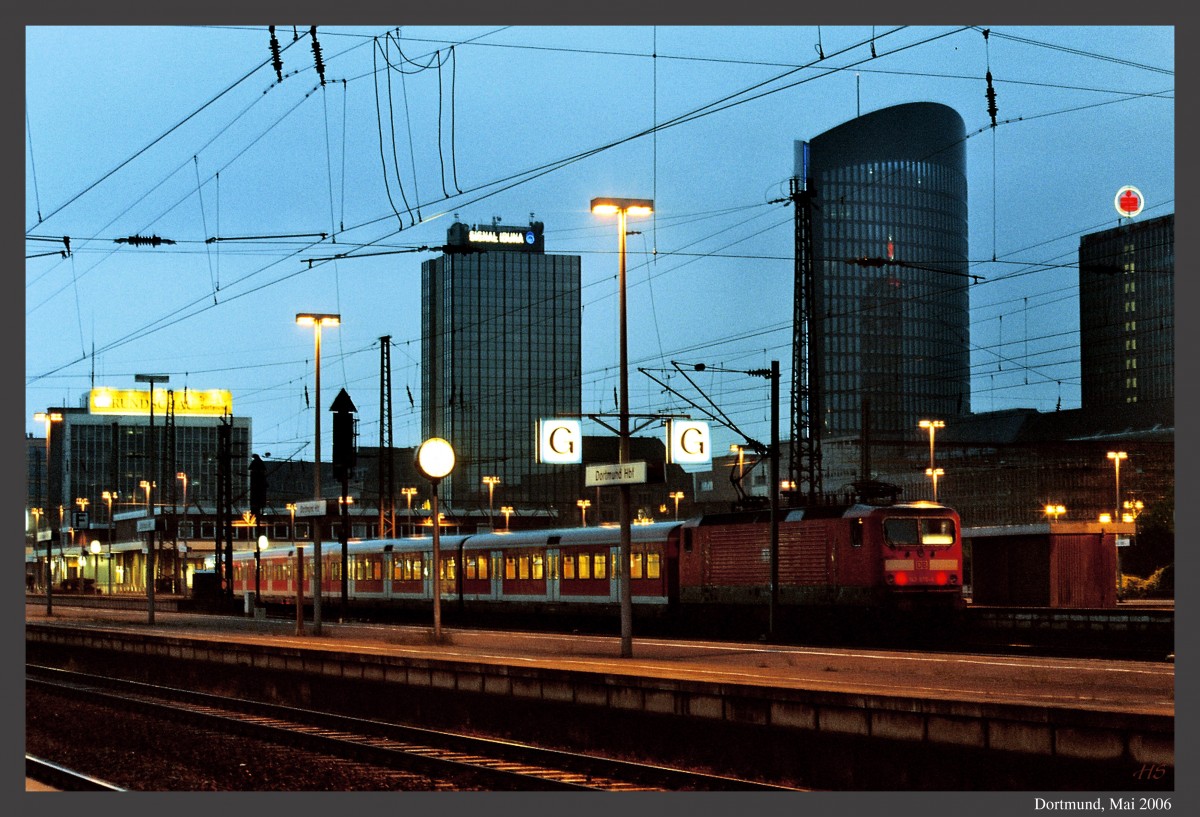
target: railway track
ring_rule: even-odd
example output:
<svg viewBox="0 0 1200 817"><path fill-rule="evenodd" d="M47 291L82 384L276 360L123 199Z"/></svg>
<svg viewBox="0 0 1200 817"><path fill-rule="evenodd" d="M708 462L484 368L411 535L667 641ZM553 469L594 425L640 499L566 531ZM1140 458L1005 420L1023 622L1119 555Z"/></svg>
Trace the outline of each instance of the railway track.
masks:
<svg viewBox="0 0 1200 817"><path fill-rule="evenodd" d="M491 790L710 791L795 790L781 786L688 770L550 749L519 743L402 725L203 693L27 664L26 687L67 695L85 695L89 701L126 711L133 711L222 733L250 737L371 766L413 772L469 788Z"/></svg>
<svg viewBox="0 0 1200 817"><path fill-rule="evenodd" d="M86 792L109 791L125 791L127 790L111 783L32 755L25 754L25 774L27 778L60 791Z"/></svg>

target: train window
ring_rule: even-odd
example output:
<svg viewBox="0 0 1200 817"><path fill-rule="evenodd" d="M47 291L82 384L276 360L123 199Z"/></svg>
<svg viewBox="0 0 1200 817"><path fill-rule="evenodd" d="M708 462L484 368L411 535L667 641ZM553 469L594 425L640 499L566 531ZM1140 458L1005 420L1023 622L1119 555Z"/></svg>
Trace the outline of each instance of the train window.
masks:
<svg viewBox="0 0 1200 817"><path fill-rule="evenodd" d="M932 546L948 546L955 543L953 519L923 519L921 525L921 540L923 545Z"/></svg>
<svg viewBox="0 0 1200 817"><path fill-rule="evenodd" d="M597 553L593 555L593 576L597 579L605 579L607 575L607 554L603 553Z"/></svg>
<svg viewBox="0 0 1200 817"><path fill-rule="evenodd" d="M516 578L516 558L512 556L505 556L505 579L511 580Z"/></svg>
<svg viewBox="0 0 1200 817"><path fill-rule="evenodd" d="M475 554L477 555L467 557L465 562L466 574L466 579L477 579L486 580L488 577L488 558L486 554Z"/></svg>
<svg viewBox="0 0 1200 817"><path fill-rule="evenodd" d="M693 547L692 529L685 529L682 533L683 548L684 552L692 553Z"/></svg>
<svg viewBox="0 0 1200 817"><path fill-rule="evenodd" d="M532 579L539 580L544 578L544 569L543 554L537 553L532 556Z"/></svg>
<svg viewBox="0 0 1200 817"><path fill-rule="evenodd" d="M440 573L441 579L447 581L454 581L457 575L456 564L456 557L449 557L441 560Z"/></svg>
<svg viewBox="0 0 1200 817"><path fill-rule="evenodd" d="M583 579L589 579L591 576L591 555L586 553L579 555L578 564L578 578Z"/></svg>
<svg viewBox="0 0 1200 817"><path fill-rule="evenodd" d="M884 531L886 542L896 546L948 546L954 543L954 530L953 521L947 518L937 519L892 519L884 519Z"/></svg>
<svg viewBox="0 0 1200 817"><path fill-rule="evenodd" d="M575 579L575 558L573 554L564 554L562 557L562 579Z"/></svg>
<svg viewBox="0 0 1200 817"><path fill-rule="evenodd" d="M862 546L863 540L863 521L860 517L852 523L850 528L851 542L851 546L857 548Z"/></svg>
<svg viewBox="0 0 1200 817"><path fill-rule="evenodd" d="M660 578L661 572L661 554L652 552L646 554L646 578L651 579L656 579Z"/></svg>
<svg viewBox="0 0 1200 817"><path fill-rule="evenodd" d="M201 534L201 538L208 539L214 539L216 530L215 523L212 522L202 521L200 526Z"/></svg>
<svg viewBox="0 0 1200 817"><path fill-rule="evenodd" d="M639 579L643 578L643 554L638 552L630 553L630 575L631 579Z"/></svg>

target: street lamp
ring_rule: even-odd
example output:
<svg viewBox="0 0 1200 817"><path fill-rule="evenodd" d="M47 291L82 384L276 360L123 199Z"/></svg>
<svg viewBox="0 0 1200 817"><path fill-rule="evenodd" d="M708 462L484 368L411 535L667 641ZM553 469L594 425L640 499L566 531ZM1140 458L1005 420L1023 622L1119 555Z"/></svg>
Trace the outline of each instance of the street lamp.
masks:
<svg viewBox="0 0 1200 817"><path fill-rule="evenodd" d="M455 464L455 453L450 443L443 438L434 437L426 440L419 446L416 455L416 468L431 483L431 517L433 521L432 547L433 619L433 637L435 644L442 641L440 601L441 586L440 573L440 521L438 507L438 486L441 480L450 474Z"/></svg>
<svg viewBox="0 0 1200 817"><path fill-rule="evenodd" d="M1129 458L1126 451L1109 451L1105 456L1113 461L1115 482L1115 510L1111 517L1113 521L1121 519L1120 468L1121 461ZM1118 600L1123 596L1123 577L1120 562L1120 551L1118 547L1117 552L1117 586Z"/></svg>
<svg viewBox="0 0 1200 817"><path fill-rule="evenodd" d="M109 533L108 540L108 569L107 573L108 595L112 596L112 575L113 571L112 558L112 548L115 536L115 521L113 517L112 504L114 500L119 497L116 491L103 491L101 495L107 504Z"/></svg>
<svg viewBox="0 0 1200 817"><path fill-rule="evenodd" d="M945 422L942 420L926 420L919 420L918 426L923 429L927 429L929 434L929 465L926 474L931 476L936 467L934 452L936 430L945 427ZM937 501L936 482L936 477L934 480L934 501Z"/></svg>
<svg viewBox="0 0 1200 817"><path fill-rule="evenodd" d="M94 587L96 588L96 592L99 592L98 573L98 560L101 549L101 543L97 540L92 540L90 544L90 550L93 555L93 571Z"/></svg>
<svg viewBox="0 0 1200 817"><path fill-rule="evenodd" d="M146 567L146 576L148 611L148 623L153 625L155 618L155 583L157 572L156 559L157 555L156 526L151 492L155 486L156 468L154 422L155 413L154 386L156 382L163 383L169 382L169 374L136 374L135 381L149 383L149 421L148 464L149 468L146 507L147 516L152 520L152 526L148 534L148 541Z"/></svg>
<svg viewBox="0 0 1200 817"><path fill-rule="evenodd" d="M412 501L417 492L417 488L413 487L402 487L401 492L405 497L407 501L407 522L411 534L412 526L412 516L411 511Z"/></svg>
<svg viewBox="0 0 1200 817"><path fill-rule="evenodd" d="M1108 459L1113 461L1115 478L1115 501L1113 519L1121 519L1120 478L1120 463L1129 457L1126 451L1110 451L1105 455Z"/></svg>
<svg viewBox="0 0 1200 817"><path fill-rule="evenodd" d="M681 491L675 491L668 494L668 497L674 500L674 515L676 520L678 520L679 514L679 502L686 495Z"/></svg>
<svg viewBox="0 0 1200 817"><path fill-rule="evenodd" d="M82 513L86 513L87 508L90 503L89 499L85 497L78 497L75 499L75 503L79 508ZM86 540L86 531L83 538Z"/></svg>
<svg viewBox="0 0 1200 817"><path fill-rule="evenodd" d="M653 201L648 199L614 198L601 197L590 200L592 213L600 215L617 215L619 270L618 284L619 302L619 462L624 463L630 460L630 440L629 417L626 258L627 215L647 215L653 212ZM620 583L621 657L632 657L632 597L630 581L631 537L630 502L630 485L618 485L620 506L619 518L620 530L620 543L618 559L618 579Z"/></svg>
<svg viewBox="0 0 1200 817"><path fill-rule="evenodd" d="M510 517L514 510L513 506L506 506L501 506L500 511L505 517L506 525L506 532L510 530Z"/></svg>
<svg viewBox="0 0 1200 817"><path fill-rule="evenodd" d="M1044 512L1046 515L1051 517L1053 522L1057 522L1059 517L1066 512L1065 506L1060 504L1046 504L1044 507Z"/></svg>
<svg viewBox="0 0 1200 817"><path fill-rule="evenodd" d="M340 315L327 313L298 313L295 318L297 325L314 327L315 357L315 439L313 481L313 497L315 501L321 499L321 410L320 393L321 375L320 360L322 328L326 325L333 327L340 325ZM314 568L314 634L321 635L322 563L320 517L313 518Z"/></svg>
<svg viewBox="0 0 1200 817"><path fill-rule="evenodd" d="M944 475L945 471L941 468L927 468L925 473L932 478L933 494L933 501L938 502L938 491L937 487L938 483L938 478Z"/></svg>
<svg viewBox="0 0 1200 817"><path fill-rule="evenodd" d="M586 528L586 518L587 508L591 506L591 501L587 499L580 499L575 503L581 510L581 526Z"/></svg>
<svg viewBox="0 0 1200 817"><path fill-rule="evenodd" d="M62 422L64 416L58 412L36 412L34 416L35 421L44 422L46 426L45 445L46 449L45 466L46 477L45 482L45 506L47 510L52 506L50 499L50 481L51 431L53 422ZM54 533L46 541L46 615L50 617L53 613L52 606L52 589L53 583L52 548ZM59 527L61 528L62 518L60 509Z"/></svg>
<svg viewBox="0 0 1200 817"><path fill-rule="evenodd" d="M737 453L737 463L739 475L738 480L740 484L744 478L744 461L745 447L738 444L731 444L729 449L731 453Z"/></svg>
<svg viewBox="0 0 1200 817"><path fill-rule="evenodd" d="M482 476L482 482L488 486L489 498L489 527L493 527L493 498L495 486L501 482L500 476Z"/></svg>
<svg viewBox="0 0 1200 817"><path fill-rule="evenodd" d="M290 514L289 535L290 543L295 555L296 562L295 567L296 605L296 635L303 635L303 599L304 591L303 558L302 549L297 545L295 537L295 519L296 503L287 503L286 508Z"/></svg>

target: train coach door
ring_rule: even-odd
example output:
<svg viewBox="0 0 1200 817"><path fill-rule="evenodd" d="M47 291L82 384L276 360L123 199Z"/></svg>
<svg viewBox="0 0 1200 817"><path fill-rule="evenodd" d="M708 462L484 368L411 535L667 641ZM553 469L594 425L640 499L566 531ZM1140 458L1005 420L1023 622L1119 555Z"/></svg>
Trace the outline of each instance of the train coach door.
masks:
<svg viewBox="0 0 1200 817"><path fill-rule="evenodd" d="M546 552L546 597L548 601L558 601L560 597L560 575L559 564L561 551L556 548L549 548Z"/></svg>

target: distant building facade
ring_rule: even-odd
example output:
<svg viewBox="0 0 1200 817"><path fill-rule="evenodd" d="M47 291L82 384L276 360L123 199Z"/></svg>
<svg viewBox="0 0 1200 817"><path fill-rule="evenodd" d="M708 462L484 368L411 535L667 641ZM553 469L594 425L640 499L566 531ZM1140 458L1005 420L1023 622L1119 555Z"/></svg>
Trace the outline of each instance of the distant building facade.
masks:
<svg viewBox="0 0 1200 817"><path fill-rule="evenodd" d="M442 496L459 503L488 498L484 476L500 478L493 489L496 504L573 503L579 480L578 467L538 465L535 461L535 427L538 419L581 413L581 257L545 253L542 223L535 222L526 227L450 225L444 255L422 263L422 437L441 436L453 444L459 462L442 485ZM536 477L537 491L521 484L529 477Z"/></svg>
<svg viewBox="0 0 1200 817"><path fill-rule="evenodd" d="M1079 251L1079 289L1082 407L1089 414L1110 417L1113 424L1123 420L1133 425L1174 424L1174 213L1157 218L1130 223L1081 237Z"/></svg>
<svg viewBox="0 0 1200 817"><path fill-rule="evenodd" d="M970 413L967 208L964 120L953 109L935 103L913 103L886 108L859 117L797 145L797 176L808 180L812 201L813 261L820 315L819 338L822 437L860 436L863 432L864 402L869 402L869 431L877 439L917 439L919 419L959 417Z"/></svg>

